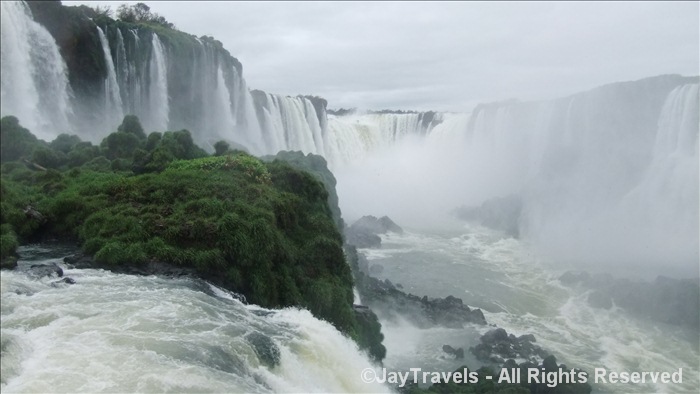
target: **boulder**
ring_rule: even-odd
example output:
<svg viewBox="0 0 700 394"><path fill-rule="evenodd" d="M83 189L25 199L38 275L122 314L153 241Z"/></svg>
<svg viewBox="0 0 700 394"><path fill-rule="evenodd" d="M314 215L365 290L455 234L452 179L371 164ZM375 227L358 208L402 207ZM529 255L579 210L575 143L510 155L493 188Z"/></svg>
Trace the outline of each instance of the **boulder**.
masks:
<svg viewBox="0 0 700 394"><path fill-rule="evenodd" d="M279 365L281 354L278 347L271 338L257 331L253 331L245 336L245 338L253 348L260 361L264 364L271 368Z"/></svg>
<svg viewBox="0 0 700 394"><path fill-rule="evenodd" d="M464 352L463 348L453 348L452 346L448 345L443 345L442 350L446 353L455 356L455 359L463 359L464 357Z"/></svg>
<svg viewBox="0 0 700 394"><path fill-rule="evenodd" d="M50 264L37 264L33 265L27 270L28 274L36 278L48 277L52 277L54 276L59 277L63 277L63 271L61 267L54 263Z"/></svg>

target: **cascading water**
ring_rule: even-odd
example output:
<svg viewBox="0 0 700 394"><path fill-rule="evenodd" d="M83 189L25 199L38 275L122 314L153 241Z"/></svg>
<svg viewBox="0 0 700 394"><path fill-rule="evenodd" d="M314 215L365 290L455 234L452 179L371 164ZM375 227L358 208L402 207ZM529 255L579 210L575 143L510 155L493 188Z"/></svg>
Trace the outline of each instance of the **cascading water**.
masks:
<svg viewBox="0 0 700 394"><path fill-rule="evenodd" d="M256 91L254 97L259 111L261 123L265 131L266 143L266 148L269 153L275 153L281 150L297 150L308 153L324 154L321 133L321 126L313 106L309 99L302 97L287 97Z"/></svg>
<svg viewBox="0 0 700 394"><path fill-rule="evenodd" d="M50 138L62 132L70 132L70 89L68 83L67 70L54 39L44 27L34 21L26 4L22 2L2 2L1 24L2 28L0 48L2 60L1 67L2 74L0 112L2 116L11 115L16 116L24 126L30 129L40 138Z"/></svg>
<svg viewBox="0 0 700 394"><path fill-rule="evenodd" d="M426 123L426 113L413 113L401 114L388 113L384 114L366 114L329 117L326 141L326 158L332 166L336 167L365 157L372 152L387 149L407 136L419 136L431 132L432 128L442 119L440 114L434 115L437 122L433 122L433 117Z"/></svg>
<svg viewBox="0 0 700 394"><path fill-rule="evenodd" d="M152 36L151 53L151 57L149 65L149 75L150 79L149 90L149 106L148 115L144 121L144 127L148 130L156 130L161 131L168 130L170 105L169 103L167 66L166 55L158 35L154 33Z"/></svg>
<svg viewBox="0 0 700 394"><path fill-rule="evenodd" d="M698 125L686 120L684 129L669 124L668 119L697 119L697 87L676 88L689 80L678 77L659 77L635 82L611 85L563 99L531 104L510 104L476 110L468 133L471 138L465 153L471 166L481 166L488 177L466 170L465 182L484 191L482 199L514 193L523 195L525 209L521 224L523 234L554 259L565 262L590 264L599 267L615 260L615 266L621 270L667 262L667 270L683 269L688 273L697 272L698 248L697 200L698 196L697 156L658 148L668 133L682 135L681 144L686 151L697 152ZM660 166L679 166L687 170L676 172L675 186L666 185L662 194L648 195L643 203L637 198L635 204L627 196L641 185ZM672 173L657 177L657 183Z"/></svg>
<svg viewBox="0 0 700 394"><path fill-rule="evenodd" d="M102 29L97 25L98 34L104 54L104 58L107 69L107 75L104 82L104 113L103 117L104 123L102 129L109 130L114 130L121 122L124 115L121 95L116 73L115 68L115 63L112 58L110 47ZM121 50L123 50L123 41Z"/></svg>
<svg viewBox="0 0 700 394"><path fill-rule="evenodd" d="M226 292L202 281L116 274L101 270L64 268L64 274L74 279L76 284L70 286L53 278L34 279L22 270L30 265L55 261L45 249L33 245L20 251L30 259L20 262L20 271L1 271L2 291L2 370L0 386L3 392L152 392L175 391L198 392L389 392L386 387L376 384L365 384L359 378L361 370L373 366L352 340L339 333L331 324L314 318L308 311L296 309L270 310L243 304Z"/></svg>

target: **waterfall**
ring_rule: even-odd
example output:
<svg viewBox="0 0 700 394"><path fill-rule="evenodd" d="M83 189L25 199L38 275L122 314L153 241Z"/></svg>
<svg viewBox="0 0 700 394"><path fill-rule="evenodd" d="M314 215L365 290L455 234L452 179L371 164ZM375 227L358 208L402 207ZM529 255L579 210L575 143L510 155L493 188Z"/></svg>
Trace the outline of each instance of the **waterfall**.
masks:
<svg viewBox="0 0 700 394"><path fill-rule="evenodd" d="M1 7L2 28L0 48L2 61L1 66L2 79L1 86L0 112L2 116L13 115L40 138L48 138L71 129L70 89L68 83L66 66L60 54L55 40L45 28L34 21L26 4L22 2L2 2Z"/></svg>
<svg viewBox="0 0 700 394"><path fill-rule="evenodd" d="M463 180L475 189L464 198L472 205L489 198L515 193L523 197L526 208L521 223L521 232L555 260L599 266L614 261L615 265L643 267L663 260L676 267L698 259L698 160L697 153L698 117L697 78L662 76L633 82L613 84L561 99L531 103L503 103L479 106L474 112L467 131Z"/></svg>
<svg viewBox="0 0 700 394"><path fill-rule="evenodd" d="M443 115L435 114L431 117L430 121L426 122L427 113L381 113L338 116L330 115L328 119L328 128L325 138L325 144L326 158L331 166L335 167L345 164L349 164L356 160L362 159L372 152L385 150L408 136L422 136L431 132L435 126L442 121Z"/></svg>
<svg viewBox="0 0 700 394"><path fill-rule="evenodd" d="M104 82L104 112L103 119L105 123L102 129L107 130L115 130L122 120L124 116L120 89L117 80L117 75L115 69L115 63L113 60L109 44L102 29L98 26L96 26L104 55L104 58L107 69L107 75Z"/></svg>
<svg viewBox="0 0 700 394"><path fill-rule="evenodd" d="M163 131L168 130L169 120L169 106L168 83L167 67L165 51L157 34L152 33L152 43L151 56L149 64L149 115L144 123L144 127L149 131Z"/></svg>

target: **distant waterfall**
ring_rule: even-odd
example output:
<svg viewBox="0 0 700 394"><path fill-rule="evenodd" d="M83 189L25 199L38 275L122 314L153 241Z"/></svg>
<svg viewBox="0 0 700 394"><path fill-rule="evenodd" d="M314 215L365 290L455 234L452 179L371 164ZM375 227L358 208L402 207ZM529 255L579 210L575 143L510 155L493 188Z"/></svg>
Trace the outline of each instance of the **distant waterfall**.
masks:
<svg viewBox="0 0 700 394"><path fill-rule="evenodd" d="M288 97L256 91L253 97L258 108L261 124L264 129L266 150L271 154L281 150L297 150L307 153L325 154L321 125L313 105L309 99L302 97Z"/></svg>
<svg viewBox="0 0 700 394"><path fill-rule="evenodd" d="M115 62L113 61L109 44L101 28L97 26L98 33L104 54L105 63L107 68L107 75L104 82L104 113L103 118L105 122L104 129L113 130L120 124L124 116L121 95L115 69Z"/></svg>
<svg viewBox="0 0 700 394"><path fill-rule="evenodd" d="M579 260L586 263L645 264L653 261L698 262L698 91L697 78L662 76L637 81L609 85L561 99L542 102L480 105L472 115L467 134L463 181L473 187L468 203L475 204L488 198L514 193L522 195L526 208L521 224L523 234L550 252L554 259L566 261Z"/></svg>
<svg viewBox="0 0 700 394"><path fill-rule="evenodd" d="M145 122L145 127L149 130L156 130L161 131L168 130L169 118L169 108L168 81L166 59L165 53L157 34L152 34L152 49L149 70L150 83L149 88L149 116Z"/></svg>
<svg viewBox="0 0 700 394"><path fill-rule="evenodd" d="M401 113L363 114L329 117L326 147L327 159L334 164L350 163L354 160L361 159L371 152L387 148L399 141L407 136L420 136L428 134L434 127L442 121L443 114L427 113Z"/></svg>
<svg viewBox="0 0 700 394"><path fill-rule="evenodd" d="M26 4L21 2L1 2L2 26L0 49L2 58L1 67L2 77L0 111L2 116L15 115L21 123L41 138L48 138L62 132L70 131L70 90L67 77L67 70L54 39L45 28L32 20L31 14Z"/></svg>

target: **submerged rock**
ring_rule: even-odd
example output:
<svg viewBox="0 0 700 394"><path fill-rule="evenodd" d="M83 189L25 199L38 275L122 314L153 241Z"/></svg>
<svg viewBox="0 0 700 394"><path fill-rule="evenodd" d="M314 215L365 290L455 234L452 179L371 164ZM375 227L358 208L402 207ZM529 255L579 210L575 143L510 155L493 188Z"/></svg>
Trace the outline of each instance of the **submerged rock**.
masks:
<svg viewBox="0 0 700 394"><path fill-rule="evenodd" d="M65 277L62 279L51 283L52 288L53 287L62 287L66 285L72 285L76 283L77 282L73 279L69 277Z"/></svg>
<svg viewBox="0 0 700 394"><path fill-rule="evenodd" d="M31 265L27 272L30 275L36 278L49 277L55 276L59 277L63 277L63 271L61 267L54 263L50 264L37 264Z"/></svg>
<svg viewBox="0 0 700 394"><path fill-rule="evenodd" d="M263 363L272 368L278 365L280 362L281 353L278 347L271 338L259 332L255 331L245 335L246 340L250 343L259 359Z"/></svg>
<svg viewBox="0 0 700 394"><path fill-rule="evenodd" d="M455 356L455 359L463 359L464 357L464 352L463 348L453 348L452 346L448 345L443 345L442 350L446 353Z"/></svg>

